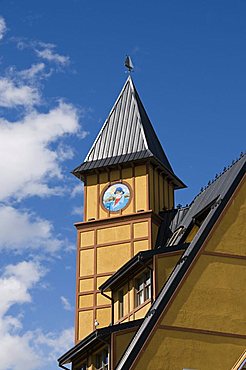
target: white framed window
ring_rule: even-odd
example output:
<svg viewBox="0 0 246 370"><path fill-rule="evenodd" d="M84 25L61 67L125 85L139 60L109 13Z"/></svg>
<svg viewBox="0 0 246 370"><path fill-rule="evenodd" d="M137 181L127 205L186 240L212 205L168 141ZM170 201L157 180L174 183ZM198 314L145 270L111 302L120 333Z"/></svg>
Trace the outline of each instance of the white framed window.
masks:
<svg viewBox="0 0 246 370"><path fill-rule="evenodd" d="M170 238L167 243L167 246L170 246L174 245L175 242L179 236L183 233L184 229L183 227L179 227L179 228L175 230L173 234Z"/></svg>
<svg viewBox="0 0 246 370"><path fill-rule="evenodd" d="M142 274L139 279L136 280L136 286L135 284L136 292L136 306L138 306L142 304L147 300L151 298L151 275L150 271L149 271Z"/></svg>

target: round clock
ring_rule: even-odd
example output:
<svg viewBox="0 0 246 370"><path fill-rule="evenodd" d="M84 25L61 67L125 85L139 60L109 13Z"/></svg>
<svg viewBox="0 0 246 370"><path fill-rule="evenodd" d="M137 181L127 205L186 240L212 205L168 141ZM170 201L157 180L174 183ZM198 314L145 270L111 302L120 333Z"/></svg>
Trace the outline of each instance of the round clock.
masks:
<svg viewBox="0 0 246 370"><path fill-rule="evenodd" d="M124 183L115 183L111 185L105 190L104 191L102 195L102 204L104 208L108 211L113 212L117 212L121 210L126 207L127 207L130 201L130 195L131 197L130 188Z"/></svg>

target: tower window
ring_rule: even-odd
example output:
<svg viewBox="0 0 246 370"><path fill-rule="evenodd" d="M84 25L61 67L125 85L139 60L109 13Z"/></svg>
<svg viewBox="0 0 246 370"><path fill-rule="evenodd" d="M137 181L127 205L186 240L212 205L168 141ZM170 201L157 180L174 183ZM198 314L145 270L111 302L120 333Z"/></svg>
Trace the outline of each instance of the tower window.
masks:
<svg viewBox="0 0 246 370"><path fill-rule="evenodd" d="M136 306L138 306L142 304L147 300L151 298L151 276L150 271L143 273L139 279L137 279L136 284Z"/></svg>
<svg viewBox="0 0 246 370"><path fill-rule="evenodd" d="M108 353L107 349L105 349L100 352L96 354L96 370L108 370Z"/></svg>
<svg viewBox="0 0 246 370"><path fill-rule="evenodd" d="M124 294L123 290L120 290L118 293L118 299L119 303L118 310L118 317L119 319L123 317L124 315Z"/></svg>

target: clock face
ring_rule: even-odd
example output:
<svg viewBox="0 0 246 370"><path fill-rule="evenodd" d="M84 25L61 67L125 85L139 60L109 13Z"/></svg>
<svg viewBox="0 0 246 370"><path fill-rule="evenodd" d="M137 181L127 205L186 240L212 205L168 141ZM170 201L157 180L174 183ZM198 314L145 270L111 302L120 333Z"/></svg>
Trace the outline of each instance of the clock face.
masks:
<svg viewBox="0 0 246 370"><path fill-rule="evenodd" d="M102 201L103 207L107 210L111 212L117 212L126 207L130 201L130 191L129 187L125 184L121 183L116 183L112 185L111 185L106 189L102 195Z"/></svg>

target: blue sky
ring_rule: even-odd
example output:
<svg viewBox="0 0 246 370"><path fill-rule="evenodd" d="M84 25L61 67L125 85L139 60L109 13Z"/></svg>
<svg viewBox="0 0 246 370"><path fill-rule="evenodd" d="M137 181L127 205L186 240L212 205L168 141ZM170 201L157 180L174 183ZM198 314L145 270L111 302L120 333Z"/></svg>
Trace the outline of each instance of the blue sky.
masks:
<svg viewBox="0 0 246 370"><path fill-rule="evenodd" d="M0 370L50 370L56 368L56 358L67 350L73 342L75 287L75 251L76 235L73 223L82 219L83 187L69 172L81 163L109 112L127 76L123 65L125 54L130 54L135 65L133 78L142 100L176 174L188 185L188 189L179 191L176 197L177 203L187 204L202 187L245 149L246 83L245 71L246 59L246 2L221 0L193 1L172 0L151 2L147 1L96 1L70 0L34 1L2 0L0 10L0 162L1 179L0 200L0 291L1 295L0 310Z"/></svg>

